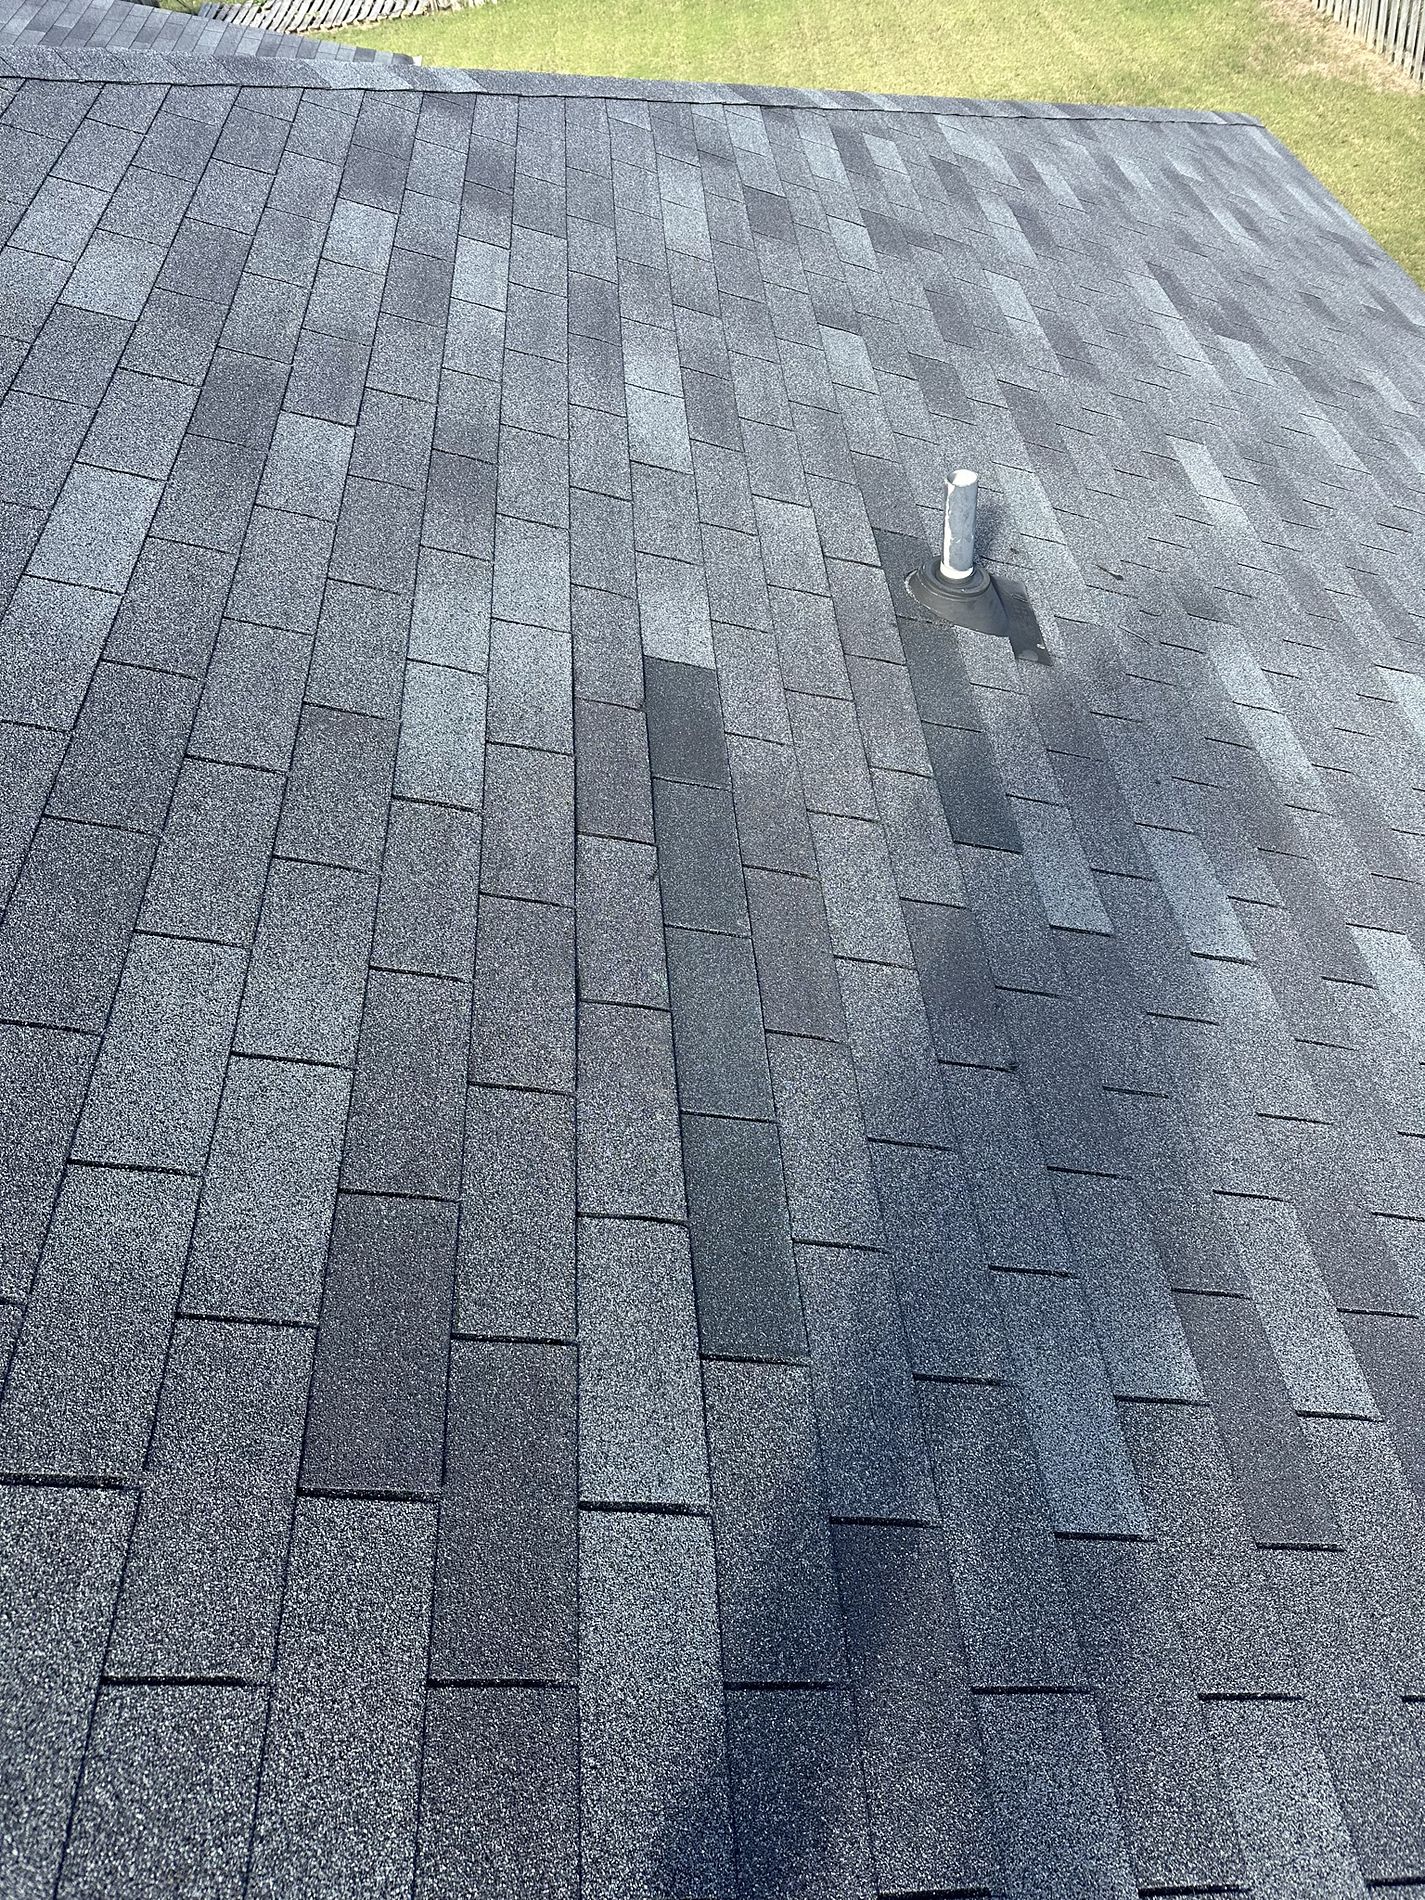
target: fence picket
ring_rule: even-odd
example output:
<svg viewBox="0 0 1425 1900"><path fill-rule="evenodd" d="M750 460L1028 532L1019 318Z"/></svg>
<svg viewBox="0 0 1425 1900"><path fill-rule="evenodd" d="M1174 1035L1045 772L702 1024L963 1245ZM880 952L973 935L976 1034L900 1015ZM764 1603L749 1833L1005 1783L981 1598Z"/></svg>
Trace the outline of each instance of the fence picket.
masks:
<svg viewBox="0 0 1425 1900"><path fill-rule="evenodd" d="M1315 0L1318 11L1327 13L1356 38L1425 86L1425 0Z"/></svg>

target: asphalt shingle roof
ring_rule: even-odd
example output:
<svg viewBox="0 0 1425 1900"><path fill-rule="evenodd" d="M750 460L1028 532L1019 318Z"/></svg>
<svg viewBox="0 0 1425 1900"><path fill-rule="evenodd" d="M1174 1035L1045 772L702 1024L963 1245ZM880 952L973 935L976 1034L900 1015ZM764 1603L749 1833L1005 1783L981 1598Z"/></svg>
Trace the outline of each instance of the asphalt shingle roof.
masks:
<svg viewBox="0 0 1425 1900"><path fill-rule="evenodd" d="M1233 118L307 65L293 87L272 63L10 48L0 59L0 1322L12 1350L1 1408L0 1891L30 1896L768 1897L1254 1895L1337 1900L1425 1878L1425 1187L1422 1159L1425 311L1419 292L1258 126ZM945 470L981 469L988 559L1026 584L1048 636L1047 665L918 618L899 583L932 539Z"/></svg>
<svg viewBox="0 0 1425 1900"><path fill-rule="evenodd" d="M153 4L129 4L129 0L0 0L0 56L37 48L82 53L92 48L119 55L138 51L225 59L248 56L409 63L409 57L374 48L234 25L206 14L172 11ZM97 130L79 147L76 157L105 140Z"/></svg>

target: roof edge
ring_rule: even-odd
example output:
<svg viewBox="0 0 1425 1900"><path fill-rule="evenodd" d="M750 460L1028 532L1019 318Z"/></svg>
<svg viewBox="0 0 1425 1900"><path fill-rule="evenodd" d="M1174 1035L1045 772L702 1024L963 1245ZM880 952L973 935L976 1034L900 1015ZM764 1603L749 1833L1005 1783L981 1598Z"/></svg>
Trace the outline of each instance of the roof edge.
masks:
<svg viewBox="0 0 1425 1900"><path fill-rule="evenodd" d="M1258 127L1261 123L1250 115L1195 109L1104 104L964 99L696 81L662 80L408 65L395 69L367 62L278 59L257 54L235 59L141 50L119 52L93 47L18 46L0 50L0 79L98 83L264 87L287 89L294 85L323 90L399 90L512 96L799 108L826 111L900 112L1001 119L1122 120Z"/></svg>

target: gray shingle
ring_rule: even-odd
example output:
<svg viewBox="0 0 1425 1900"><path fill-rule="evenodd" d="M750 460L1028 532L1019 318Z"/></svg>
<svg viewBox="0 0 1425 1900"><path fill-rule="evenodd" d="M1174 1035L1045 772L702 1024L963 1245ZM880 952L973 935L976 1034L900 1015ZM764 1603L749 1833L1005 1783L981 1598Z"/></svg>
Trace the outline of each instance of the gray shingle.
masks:
<svg viewBox="0 0 1425 1900"><path fill-rule="evenodd" d="M706 932L671 928L667 932L668 978L681 1109L689 1113L771 1118L772 1105L757 988L757 977L748 940Z"/></svg>
<svg viewBox="0 0 1425 1900"><path fill-rule="evenodd" d="M730 784L716 674L712 669L649 656L644 665L645 705L651 770L656 777L719 787Z"/></svg>
<svg viewBox="0 0 1425 1900"><path fill-rule="evenodd" d="M1200 840L1189 834L1144 826L1140 833L1190 949L1201 954L1253 961L1251 948L1226 897L1213 874Z"/></svg>
<svg viewBox="0 0 1425 1900"><path fill-rule="evenodd" d="M305 631L257 625L227 618L223 623L204 686L189 747L194 756L218 762L284 771L290 762L298 728L304 683L313 643Z"/></svg>
<svg viewBox="0 0 1425 1900"><path fill-rule="evenodd" d="M377 966L469 980L473 970L480 840L478 819L472 814L441 806L396 800L380 815L385 831L385 852L372 958Z"/></svg>
<svg viewBox="0 0 1425 1900"><path fill-rule="evenodd" d="M340 512L343 485L352 451L353 431L330 421L284 412L278 418L258 495L261 506L335 523Z"/></svg>
<svg viewBox="0 0 1425 1900"><path fill-rule="evenodd" d="M808 811L872 820L879 815L853 706L846 700L788 692L786 702L800 767Z"/></svg>
<svg viewBox="0 0 1425 1900"><path fill-rule="evenodd" d="M937 1522L939 1514L907 1357L896 1294L884 1256L860 1250L800 1247L796 1253L810 1347L812 1383L832 1514L850 1518Z"/></svg>
<svg viewBox="0 0 1425 1900"><path fill-rule="evenodd" d="M746 885L764 1020L769 1031L844 1040L848 1031L820 892L813 879L749 870Z"/></svg>
<svg viewBox="0 0 1425 1900"><path fill-rule="evenodd" d="M1241 1839L1248 1873L1255 1885L1289 1896L1321 1896L1321 1900L1359 1900L1365 1889L1329 1771L1302 1709L1246 1699L1205 1704L1204 1714Z"/></svg>
<svg viewBox="0 0 1425 1900"><path fill-rule="evenodd" d="M1334 1544L1340 1536L1332 1510L1318 1486L1282 1378L1251 1299L1179 1293L1176 1304L1204 1386L1226 1445L1252 1532L1262 1544Z"/></svg>
<svg viewBox="0 0 1425 1900"><path fill-rule="evenodd" d="M199 677L207 665L236 563L231 557L204 547L189 547L181 542L162 542L151 536L145 541L103 651L109 659L124 659L133 665Z"/></svg>
<svg viewBox="0 0 1425 1900"><path fill-rule="evenodd" d="M190 434L185 437L174 469L163 489L163 498L153 520L153 534L170 542L236 555L241 546L252 511L262 467L262 455Z"/></svg>
<svg viewBox="0 0 1425 1900"><path fill-rule="evenodd" d="M84 440L83 451L86 462L117 472L159 480L166 479L173 466L196 399L194 389L178 382L119 368Z"/></svg>
<svg viewBox="0 0 1425 1900"><path fill-rule="evenodd" d="M243 1688L158 1685L104 1688L99 1699L59 1889L68 1896L138 1896L158 1890L234 1895L240 1892L256 1790L262 1719L261 1692Z"/></svg>
<svg viewBox="0 0 1425 1900"><path fill-rule="evenodd" d="M717 931L744 932L749 928L732 798L728 792L693 784L654 779L654 812L665 923Z"/></svg>
<svg viewBox="0 0 1425 1900"><path fill-rule="evenodd" d="M960 868L934 780L918 776L875 769L872 774L877 810L884 826L895 885L903 900L947 905L963 903L965 894Z"/></svg>
<svg viewBox="0 0 1425 1900"><path fill-rule="evenodd" d="M736 1892L730 1827L712 1544L708 1523L700 1517L614 1513L582 1513L580 1530L581 1742L582 1863L585 1893L593 1900L611 1900L632 1890L686 1892L727 1900Z"/></svg>
<svg viewBox="0 0 1425 1900"><path fill-rule="evenodd" d="M1140 1492L1157 1540L1170 1605L1179 1627L1197 1689L1208 1695L1276 1695L1296 1693L1298 1684L1254 1555L1222 1441L1206 1407L1139 1403L1120 1407L1121 1424L1137 1473Z"/></svg>
<svg viewBox="0 0 1425 1900"><path fill-rule="evenodd" d="M980 1737L954 1615L950 1579L939 1534L902 1527L838 1525L833 1532L878 1884L882 1892L949 1891L990 1886L995 1875L995 1845L984 1785Z"/></svg>
<svg viewBox="0 0 1425 1900"><path fill-rule="evenodd" d="M576 1692L565 1688L443 1688L428 1695L422 1779L420 1851L416 1891L425 1900L447 1895L474 1900L481 1894L540 1889L552 1900L573 1900L578 1890L578 1745Z"/></svg>
<svg viewBox="0 0 1425 1900"><path fill-rule="evenodd" d="M582 695L636 708L642 705L642 658L638 612L632 600L576 585L571 593L576 691Z"/></svg>
<svg viewBox="0 0 1425 1900"><path fill-rule="evenodd" d="M436 1573L430 1672L438 1679L563 1682L576 1674L577 1488L574 1367L572 1349L540 1344L456 1342L452 1348L445 1487Z"/></svg>
<svg viewBox="0 0 1425 1900"><path fill-rule="evenodd" d="M0 1285L5 1297L24 1300L36 1264L86 1088L97 1045L92 1037L5 1025L0 1028L0 1259L4 1270Z"/></svg>
<svg viewBox="0 0 1425 1900"><path fill-rule="evenodd" d="M837 816L815 814L810 817L834 952L840 957L911 967L911 955L889 861L885 837L880 825Z"/></svg>
<svg viewBox="0 0 1425 1900"><path fill-rule="evenodd" d="M42 321L25 322L19 332L33 344L16 378L15 387L74 403L92 409L97 407L128 342L132 325L122 319L60 303ZM41 308L47 307L51 280L41 264L28 257L23 260L25 270L43 286Z"/></svg>
<svg viewBox="0 0 1425 1900"><path fill-rule="evenodd" d="M655 851L649 846L611 838L579 836L577 855L577 915L580 1000L604 1001L657 1008L668 1006L662 918Z"/></svg>
<svg viewBox="0 0 1425 1900"><path fill-rule="evenodd" d="M234 944L249 944L255 928L277 821L282 784L276 775L251 769L190 759L184 764L145 895L141 920L144 928L172 936L202 938Z"/></svg>
<svg viewBox="0 0 1425 1900"><path fill-rule="evenodd" d="M846 1690L736 1691L728 1697L728 1746L738 1847L739 1890L759 1898L801 1890L844 1900L873 1891L874 1876L864 1795L856 1761L857 1743L852 1705Z"/></svg>
<svg viewBox="0 0 1425 1900"><path fill-rule="evenodd" d="M229 1065L184 1283L185 1308L230 1317L302 1322L316 1321L348 1098L348 1082L341 1074L309 1065L234 1057Z"/></svg>
<svg viewBox="0 0 1425 1900"><path fill-rule="evenodd" d="M180 940L134 935L102 1050L96 1063L73 1151L75 1158L116 1166L159 1167L197 1172L204 1164L216 1115L246 964L238 950Z"/></svg>
<svg viewBox="0 0 1425 1900"><path fill-rule="evenodd" d="M566 531L501 515L496 521L492 612L497 619L558 630L570 629L570 544ZM482 545L458 550L489 555L488 541Z"/></svg>
<svg viewBox="0 0 1425 1900"><path fill-rule="evenodd" d="M882 1244L881 1222L849 1052L833 1044L773 1034L766 1041L779 1126L793 1238L804 1241L874 1247Z"/></svg>
<svg viewBox="0 0 1425 1900"><path fill-rule="evenodd" d="M15 880L37 830L39 820L66 745L62 735L22 726L0 724L0 757L10 790L10 799L0 818L0 889L8 899L14 888Z"/></svg>
<svg viewBox="0 0 1425 1900"><path fill-rule="evenodd" d="M412 490L385 482L368 481L353 475L347 478L341 497L341 513L330 549L329 570L334 577L385 591L406 594L414 587L419 556L421 500Z"/></svg>
<svg viewBox="0 0 1425 1900"><path fill-rule="evenodd" d="M698 565L639 553L636 568L636 592L644 655L708 669L714 660L712 631L706 584Z"/></svg>
<svg viewBox="0 0 1425 1900"><path fill-rule="evenodd" d="M1073 1256L1044 1159L1017 1077L1000 1071L947 1065L941 1070L954 1129L966 1165L986 1246L993 1265L1036 1271L1073 1271Z"/></svg>
<svg viewBox="0 0 1425 1900"><path fill-rule="evenodd" d="M701 1345L705 1355L798 1360L806 1355L806 1342L791 1247L776 1128L764 1123L684 1115L681 1126L689 1221Z"/></svg>
<svg viewBox="0 0 1425 1900"><path fill-rule="evenodd" d="M654 837L647 740L643 720L633 708L580 698L575 709L576 824L581 835L595 835L653 844Z"/></svg>
<svg viewBox="0 0 1425 1900"><path fill-rule="evenodd" d="M569 1092L574 1089L575 937L573 912L559 907L488 896L480 902L469 1069L471 1082Z"/></svg>
<svg viewBox="0 0 1425 1900"><path fill-rule="evenodd" d="M253 354L221 349L214 356L204 380L192 424L193 434L264 453L272 440L286 379L286 367Z"/></svg>
<svg viewBox="0 0 1425 1900"><path fill-rule="evenodd" d="M74 724L118 604L114 594L28 576L21 579L0 622L0 709L7 719L63 729Z"/></svg>
<svg viewBox="0 0 1425 1900"><path fill-rule="evenodd" d="M750 737L733 737L728 740L740 850L744 865L810 876L815 871L815 860L800 787L794 748Z"/></svg>
<svg viewBox="0 0 1425 1900"><path fill-rule="evenodd" d="M963 1168L955 1154L877 1141L870 1148L911 1369L917 1374L946 1378L984 1378L1001 1376L1007 1362L1001 1322Z"/></svg>
<svg viewBox="0 0 1425 1900"><path fill-rule="evenodd" d="M102 661L96 669L50 801L50 814L153 832L162 829L196 708L197 688L193 681Z"/></svg>
<svg viewBox="0 0 1425 1900"><path fill-rule="evenodd" d="M0 831L0 1020L15 1019L15 1133L0 1132L10 1476L132 1485L137 1518L74 1839L72 1890L234 1883L201 1860L226 1783L184 1834L202 1782L107 1727L111 1708L217 1706L271 1675L294 1505L300 1515L252 1889L653 1893L1098 1892L1242 1883L1305 1893L1422 1872L1403 1695L1425 1693L1418 1128L1417 797L1411 295L1253 128L1191 117L527 77L493 93L337 49L254 85L167 56L316 46L177 15L45 2L47 77L0 81L0 167L33 248L0 258L0 693L11 792ZM950 438L985 470L984 553L1032 589L1052 658L919 618L900 584L932 544ZM145 1207L180 1181L78 1163L70 1178L134 1204L42 1240L89 1063L109 1032L81 1141L195 1171L169 1232ZM1239 1864L1198 1699L1300 1695L1233 1768L1248 1867ZM343 1217L439 1227L439 1243L328 1244L370 970L356 1113ZM48 1894L81 1763L44 1745L31 1805L51 1859L17 1884ZM155 955L188 972L183 1034L136 1026L123 967ZM1269 1831L1290 1783L1315 1852L1343 1817L1353 1860L1291 1863ZM574 1225L582 1188L587 1235L640 1226L642 1272L588 1252L581 1340ZM1331 595L1291 552L1326 469ZM586 1358L585 1460L604 1459L582 1514L574 1491L574 1348ZM242 965L253 964L223 1080L230 1003L191 973ZM840 1591L826 1570L822 1460L834 1512L920 1520L837 1525ZM737 1843L728 1822L719 1670L733 1685ZM98 1649L63 1721L77 1743L98 1690ZM969 220L977 238L945 261L919 238ZM579 1650L571 1542L582 1517L587 1556ZM963 1697L979 1687L993 1766L983 1768ZM390 1003L444 1000L443 1035ZM743 1414L720 1438L717 1390L737 1388ZM444 1660L425 1653L436 1568ZM365 1496L293 1497L302 1437L314 1490ZM1125 214L1124 178L1163 215ZM854 1639L845 1683L835 1590Z"/></svg>
<svg viewBox="0 0 1425 1900"><path fill-rule="evenodd" d="M1408 1878L1421 1853L1422 1835L1422 1767L1417 1738L1388 1684L1392 1660L1382 1646L1374 1605L1356 1591L1348 1557L1338 1553L1277 1550L1263 1559L1276 1605L1311 1702L1313 1720L1363 1872L1370 1881Z"/></svg>
<svg viewBox="0 0 1425 1900"><path fill-rule="evenodd" d="M312 1488L403 1493L436 1487L442 1469L448 1331L455 1244L453 1211L446 1206L374 1196L343 1195L338 1199L324 1291L302 1468L304 1482Z"/></svg>
<svg viewBox="0 0 1425 1900"><path fill-rule="evenodd" d="M1052 932L1029 865L1022 855L963 846L957 850L969 903L974 911L989 969L999 987L1049 995L1060 995L1066 987Z"/></svg>
<svg viewBox="0 0 1425 1900"><path fill-rule="evenodd" d="M107 1660L110 1674L146 1678L265 1678L274 1650L311 1359L311 1336L306 1330L181 1321L176 1324L138 1520Z"/></svg>
<svg viewBox="0 0 1425 1900"><path fill-rule="evenodd" d="M1239 1883L1244 1870L1186 1656L1167 1606L1159 1564L1150 1545L1087 1538L1061 1544L1060 1555L1090 1676L1095 1686L1102 1736L1118 1792L1120 1812L1139 1883L1144 1886L1209 1887Z"/></svg>
<svg viewBox="0 0 1425 1900"><path fill-rule="evenodd" d="M395 723L313 706L303 708L276 847L283 855L360 870L377 870L380 866L396 741Z"/></svg>
<svg viewBox="0 0 1425 1900"><path fill-rule="evenodd" d="M88 425L87 411L73 404L16 390L0 401L0 498L12 503L47 509L53 505Z"/></svg>
<svg viewBox="0 0 1425 1900"><path fill-rule="evenodd" d="M15 1634L8 1651L0 1723L12 1776L0 1870L8 1890L26 1900L53 1892L82 1761L132 1516L131 1500L117 1493L55 1488L6 1486L0 1492L7 1560L7 1596Z"/></svg>
<svg viewBox="0 0 1425 1900"><path fill-rule="evenodd" d="M197 1198L195 1182L178 1176L76 1167L67 1171L28 1305L0 1415L0 1461L8 1470L83 1475L125 1474L141 1461L146 1447Z"/></svg>
<svg viewBox="0 0 1425 1900"><path fill-rule="evenodd" d="M487 748L481 889L502 896L563 905L573 903L574 774L572 758L559 754L491 744Z"/></svg>
<svg viewBox="0 0 1425 1900"><path fill-rule="evenodd" d="M14 1021L103 1031L152 858L151 842L133 835L82 825L45 821L38 827L31 851L0 928L0 1012Z"/></svg>
<svg viewBox="0 0 1425 1900"><path fill-rule="evenodd" d="M351 426L357 422L370 347L361 337L349 337L305 327L300 334L285 392L284 405L289 411Z"/></svg>
<svg viewBox="0 0 1425 1900"><path fill-rule="evenodd" d="M573 1106L568 1097L521 1089L474 1088L469 1092L465 1131L465 1164L455 1322L460 1332L508 1337L567 1338L574 1334L575 1191L573 1149Z"/></svg>
<svg viewBox="0 0 1425 1900"><path fill-rule="evenodd" d="M368 977L342 1167L343 1186L365 1193L437 1196L453 1201L459 1197L467 1063L469 994L465 984L441 978L374 971Z"/></svg>
<svg viewBox="0 0 1425 1900"><path fill-rule="evenodd" d="M685 1212L677 1116L677 1102L670 1019L664 1012L601 1004L586 1006L581 1013L578 1056L578 1199L580 1213L679 1221Z"/></svg>
<svg viewBox="0 0 1425 1900"><path fill-rule="evenodd" d="M408 1885L412 1877L434 1516L430 1507L403 1503L307 1498L297 1511L253 1848L250 1890L264 1899L320 1893L335 1878L355 1886Z"/></svg>
<svg viewBox="0 0 1425 1900"><path fill-rule="evenodd" d="M724 723L729 735L759 738L776 745L792 745L792 735L782 681L771 640L765 631L746 628L722 618L713 626L713 655L717 668ZM694 653L688 656L706 666L710 657ZM648 640L645 619L645 646L653 652Z"/></svg>
<svg viewBox="0 0 1425 1900"><path fill-rule="evenodd" d="M1010 801L1013 819L1050 925L1070 930L1112 934L1112 923L1105 912L1071 816L1064 807L1016 798Z"/></svg>
<svg viewBox="0 0 1425 1900"><path fill-rule="evenodd" d="M791 1368L724 1364L705 1368L709 1458L712 1478L724 1676L739 1684L826 1683L845 1679L844 1643L823 1500L815 1422L805 1373Z"/></svg>
<svg viewBox="0 0 1425 1900"><path fill-rule="evenodd" d="M1189 1400L1202 1397L1200 1383L1147 1221L1130 1182L1087 1175L1062 1174L1055 1177L1054 1190L1065 1219L1080 1280L1111 1387L1118 1396Z"/></svg>
<svg viewBox="0 0 1425 1900"><path fill-rule="evenodd" d="M497 619L490 628L490 679L489 728L491 740L505 745L534 747L568 755L574 751L571 694L572 662L571 636L567 630L520 626Z"/></svg>
<svg viewBox="0 0 1425 1900"><path fill-rule="evenodd" d="M308 635L316 631L328 564L336 559L331 524L275 508L255 506L249 522L227 608L234 619Z"/></svg>
<svg viewBox="0 0 1425 1900"><path fill-rule="evenodd" d="M952 1146L939 1070L918 982L912 971L842 960L836 968L844 1002L864 1124L869 1137L936 1147Z"/></svg>
<svg viewBox="0 0 1425 1900"><path fill-rule="evenodd" d="M442 1893L468 1900L487 1892L517 1892L537 1885L552 1900L573 1900L578 1888L580 1828L578 1709L573 1689L437 1689L428 1698L416 1891L425 1900Z"/></svg>
<svg viewBox="0 0 1425 1900"><path fill-rule="evenodd" d="M354 1061L376 899L376 881L356 873L278 861L271 867L239 1018L236 1047L244 1053L349 1065Z"/></svg>
<svg viewBox="0 0 1425 1900"><path fill-rule="evenodd" d="M1078 1890L1113 1900L1131 1900L1138 1890L1117 1814L1107 1763L1092 1701L1079 1696L1039 1694L978 1698L990 1784L1001 1845L1000 1862L1008 1891L1026 1895Z"/></svg>
<svg viewBox="0 0 1425 1900"><path fill-rule="evenodd" d="M1013 1390L936 1382L918 1388L942 1512L971 1684L976 1688L1074 1688L1082 1682L1082 1668L1033 1445Z"/></svg>
<svg viewBox="0 0 1425 1900"><path fill-rule="evenodd" d="M1221 1205L1236 1244L1261 1319L1294 1409L1303 1412L1372 1417L1375 1404L1295 1213L1289 1204L1221 1197ZM1387 1409L1404 1420L1393 1404ZM1355 1330L1355 1322L1347 1320L1346 1329Z"/></svg>
<svg viewBox="0 0 1425 1900"><path fill-rule="evenodd" d="M1045 1273L998 1273L996 1289L1024 1413L1037 1450L1055 1530L1129 1537L1149 1531L1138 1491L1083 1297L1071 1280Z"/></svg>
<svg viewBox="0 0 1425 1900"><path fill-rule="evenodd" d="M468 672L412 662L407 665L401 700L401 730L395 784L401 796L478 809L483 797L482 755L484 742L485 686L483 679Z"/></svg>
<svg viewBox="0 0 1425 1900"><path fill-rule="evenodd" d="M708 1480L698 1371L692 1276L686 1237L680 1229L660 1223L584 1219L579 1226L580 1424L580 1501L661 1506L707 1504Z"/></svg>
<svg viewBox="0 0 1425 1900"><path fill-rule="evenodd" d="M1419 1381L1423 1342L1418 1320L1362 1314L1349 1316L1342 1322L1371 1390L1391 1424L1400 1465L1418 1498L1425 1492L1425 1409L1421 1406Z"/></svg>

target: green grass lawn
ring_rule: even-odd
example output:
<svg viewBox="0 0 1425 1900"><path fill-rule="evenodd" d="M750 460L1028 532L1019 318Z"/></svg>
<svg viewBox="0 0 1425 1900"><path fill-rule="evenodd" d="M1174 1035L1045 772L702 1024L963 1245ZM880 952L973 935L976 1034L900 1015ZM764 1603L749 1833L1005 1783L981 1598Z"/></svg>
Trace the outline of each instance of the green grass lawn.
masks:
<svg viewBox="0 0 1425 1900"><path fill-rule="evenodd" d="M1425 273L1425 93L1402 82L1305 0L1030 0L844 0L489 0L488 4L341 36L418 54L430 65L764 83L958 96L1168 105L1243 111L1260 117L1423 284Z"/></svg>

